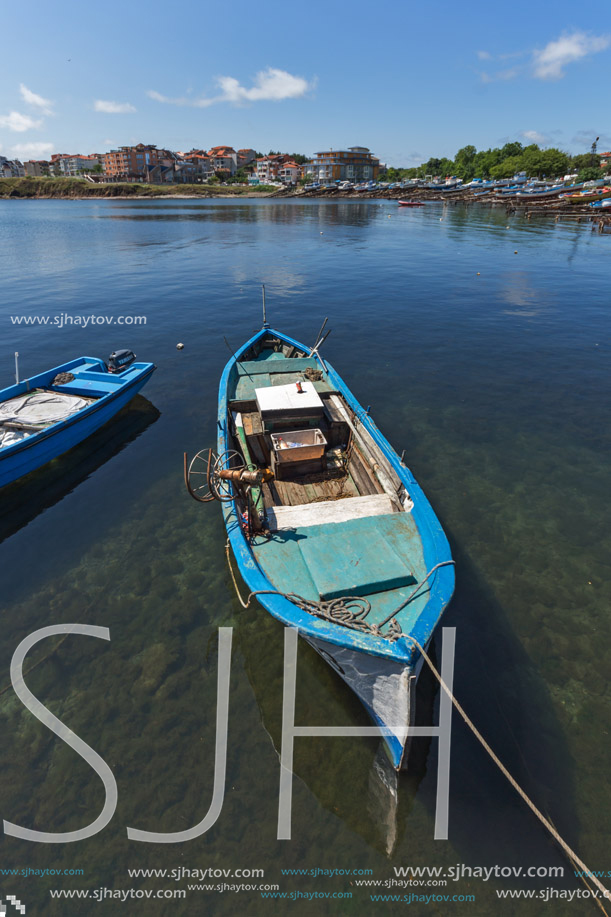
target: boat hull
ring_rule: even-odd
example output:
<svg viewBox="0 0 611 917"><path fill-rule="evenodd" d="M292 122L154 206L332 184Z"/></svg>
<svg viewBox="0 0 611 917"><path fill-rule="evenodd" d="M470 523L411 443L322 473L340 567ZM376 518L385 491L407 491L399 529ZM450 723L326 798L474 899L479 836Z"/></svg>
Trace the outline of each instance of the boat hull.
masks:
<svg viewBox="0 0 611 917"><path fill-rule="evenodd" d="M33 435L12 447L7 447L5 456L0 453L0 488L5 486L34 471L73 448L98 430L128 404L147 382L155 369L154 364L146 364L147 368L142 370L134 379L109 396L102 397L92 405L65 421L54 425L47 430Z"/></svg>
<svg viewBox="0 0 611 917"><path fill-rule="evenodd" d="M392 734L384 736L384 744L394 770L406 769L410 745L410 738L405 731L415 725L417 680L422 667L422 659L412 666L334 645L311 637L305 637L306 642L335 670L346 684L354 691L374 722L381 727L390 730Z"/></svg>
<svg viewBox="0 0 611 917"><path fill-rule="evenodd" d="M421 553L420 583L426 571L437 571L427 581L425 606L411 621L408 632L393 640L375 633L347 627L311 614L286 596L299 591L294 570L280 551L281 567L271 563L259 546L253 547L245 533L234 502L223 502L222 506L229 542L242 577L251 593L260 593L256 599L271 614L287 626L296 628L301 636L335 669L361 700L375 724L391 731L384 739L389 758L396 769L405 768L409 743L404 731L414 723L416 681L423 662L419 647L426 648L454 591L454 567L447 539L428 501L411 473L332 367L317 357L321 370L335 391L341 395L347 408L358 418L359 428L366 432L378 466L385 463L413 503L410 517L417 531ZM232 447L229 429L229 416L232 402L229 396L231 374L237 362L246 358L246 366L253 366L244 355L266 334L276 336L285 343L307 353L308 348L291 338L269 328L249 340L226 366L220 384L218 422L218 455L225 455ZM401 601L390 588L391 604ZM292 542L303 538L298 527L296 537L286 539ZM264 543L274 549L274 539Z"/></svg>

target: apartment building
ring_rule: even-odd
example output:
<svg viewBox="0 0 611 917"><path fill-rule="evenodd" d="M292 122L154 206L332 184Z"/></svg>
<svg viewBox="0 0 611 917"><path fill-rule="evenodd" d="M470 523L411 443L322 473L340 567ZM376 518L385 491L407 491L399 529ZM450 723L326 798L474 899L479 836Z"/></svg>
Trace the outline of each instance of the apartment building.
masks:
<svg viewBox="0 0 611 917"><path fill-rule="evenodd" d="M279 180L279 171L285 164L291 160L289 154L271 154L256 160L256 174L260 183L275 182Z"/></svg>
<svg viewBox="0 0 611 917"><path fill-rule="evenodd" d="M24 166L18 159L10 160L4 156L0 156L0 178L16 178L25 177L26 173Z"/></svg>
<svg viewBox="0 0 611 917"><path fill-rule="evenodd" d="M315 181L324 182L344 181L359 182L377 179L379 171L379 159L372 155L368 148L356 146L343 150L329 150L316 153L314 159L305 164L305 170Z"/></svg>
<svg viewBox="0 0 611 917"><path fill-rule="evenodd" d="M285 163L278 169L278 178L283 184L292 185L297 184L302 174L302 168L295 162L291 160Z"/></svg>
<svg viewBox="0 0 611 917"><path fill-rule="evenodd" d="M202 150L192 150L188 152L177 152L175 155L175 161L174 165L175 173L175 181L183 183L200 183L209 179L213 173L213 169L208 156L206 152Z"/></svg>
<svg viewBox="0 0 611 917"><path fill-rule="evenodd" d="M238 169L246 166L254 162L256 158L256 151L249 148L237 150L237 163Z"/></svg>
<svg viewBox="0 0 611 917"><path fill-rule="evenodd" d="M42 177L50 175L50 163L45 160L32 160L24 162L24 166L26 176L31 177Z"/></svg>
<svg viewBox="0 0 611 917"><path fill-rule="evenodd" d="M167 150L159 149L154 145L146 145L141 143L134 146L123 146L116 150L103 154L103 167L105 176L110 180L132 182L149 180L147 176L150 169L156 166L167 167L174 165L175 156Z"/></svg>
<svg viewBox="0 0 611 917"><path fill-rule="evenodd" d="M238 159L238 154L231 146L218 146L212 148L208 151L208 155L213 171L227 171L230 175L234 175L238 167L237 163Z"/></svg>
<svg viewBox="0 0 611 917"><path fill-rule="evenodd" d="M95 168L102 165L102 154L92 154L88 155L78 154L53 154L51 158L50 170L56 177L77 177L84 172L90 172Z"/></svg>

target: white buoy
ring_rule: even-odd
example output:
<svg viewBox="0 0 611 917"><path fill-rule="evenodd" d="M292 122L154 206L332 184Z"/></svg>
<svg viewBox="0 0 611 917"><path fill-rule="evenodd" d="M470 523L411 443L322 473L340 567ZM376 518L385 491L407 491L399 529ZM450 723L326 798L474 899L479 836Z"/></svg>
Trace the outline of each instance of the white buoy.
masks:
<svg viewBox="0 0 611 917"><path fill-rule="evenodd" d="M184 349L184 344L182 343L177 343L176 348L177 350L181 350Z"/></svg>

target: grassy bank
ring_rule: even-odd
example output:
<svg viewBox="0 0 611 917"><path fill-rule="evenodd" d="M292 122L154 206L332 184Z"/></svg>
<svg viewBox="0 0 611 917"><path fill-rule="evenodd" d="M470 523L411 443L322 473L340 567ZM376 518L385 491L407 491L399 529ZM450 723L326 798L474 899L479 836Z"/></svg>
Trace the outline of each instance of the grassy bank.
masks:
<svg viewBox="0 0 611 917"><path fill-rule="evenodd" d="M182 184L172 185L160 185L129 183L107 183L95 184L81 179L23 178L0 179L0 199L63 198L101 198L124 197L145 198L158 197L193 196L205 198L218 197L264 196L278 190L271 186Z"/></svg>

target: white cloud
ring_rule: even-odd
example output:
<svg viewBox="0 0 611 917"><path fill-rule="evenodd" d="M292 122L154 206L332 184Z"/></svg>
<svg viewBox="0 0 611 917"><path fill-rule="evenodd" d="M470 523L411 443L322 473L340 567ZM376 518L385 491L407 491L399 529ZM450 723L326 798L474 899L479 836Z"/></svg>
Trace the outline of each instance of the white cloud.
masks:
<svg viewBox="0 0 611 917"><path fill-rule="evenodd" d="M16 144L11 149L12 155L20 159L46 159L52 154L55 148L54 144L50 142L30 142L32 143Z"/></svg>
<svg viewBox="0 0 611 917"><path fill-rule="evenodd" d="M485 84L497 81L508 81L522 76L526 76L548 81L562 79L565 75L565 68L569 64L605 50L611 45L611 35L596 36L577 30L570 33L565 33L557 39L549 42L543 49L533 49L493 55L486 51L478 51L477 55L480 60L490 62L488 72L480 72L480 79ZM503 61L524 57L529 56L530 61L521 62L507 69L490 72Z"/></svg>
<svg viewBox="0 0 611 917"><path fill-rule="evenodd" d="M259 72L255 78L254 85L250 90L241 86L237 80L231 77L220 77L218 83L223 92L223 97L232 102L269 100L276 101L292 98L298 98L304 95L311 86L305 79L274 68L268 68L267 70Z"/></svg>
<svg viewBox="0 0 611 917"><path fill-rule="evenodd" d="M314 87L314 82L309 82L303 78L275 68L270 67L258 73L255 78L253 86L249 88L243 87L235 77L221 76L216 81L217 85L221 91L219 95L211 97L205 97L198 99L182 98L169 98L153 90L148 91L147 95L156 101L178 105L186 105L196 107L205 107L224 102L235 104L241 104L259 101L279 101L301 97Z"/></svg>
<svg viewBox="0 0 611 917"><path fill-rule="evenodd" d="M520 132L520 136L525 139L533 143L540 144L545 143L547 139L545 135L535 130L528 130Z"/></svg>
<svg viewBox="0 0 611 917"><path fill-rule="evenodd" d="M26 103L40 110L44 114L48 115L52 114L52 102L38 95L30 90L22 83L20 85L20 92L23 99Z"/></svg>
<svg viewBox="0 0 611 917"><path fill-rule="evenodd" d="M0 116L0 126L15 132L21 132L40 127L43 121L35 120L28 115L13 111L6 116Z"/></svg>
<svg viewBox="0 0 611 917"><path fill-rule="evenodd" d="M94 111L112 114L123 114L135 112L136 108L129 103L120 103L112 101L96 100L94 104Z"/></svg>
<svg viewBox="0 0 611 917"><path fill-rule="evenodd" d="M486 72L480 72L480 80L485 84L497 81L509 81L517 78L520 74L520 70L517 66L509 69L502 70L492 75Z"/></svg>
<svg viewBox="0 0 611 917"><path fill-rule="evenodd" d="M564 69L568 64L604 50L610 45L610 38L606 36L594 36L578 31L566 34L554 41L549 42L542 50L533 51L534 77L543 80L558 80L564 76Z"/></svg>
<svg viewBox="0 0 611 917"><path fill-rule="evenodd" d="M161 102L165 103L180 104L187 104L187 100L173 99L167 97L153 90L148 90L147 95L152 99Z"/></svg>

